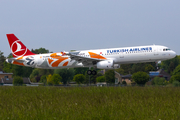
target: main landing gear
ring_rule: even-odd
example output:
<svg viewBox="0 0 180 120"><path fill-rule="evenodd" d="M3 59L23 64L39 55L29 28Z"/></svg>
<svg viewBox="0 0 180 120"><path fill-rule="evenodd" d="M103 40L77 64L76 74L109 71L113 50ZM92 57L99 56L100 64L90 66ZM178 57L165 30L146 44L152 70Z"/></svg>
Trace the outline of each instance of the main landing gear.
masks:
<svg viewBox="0 0 180 120"><path fill-rule="evenodd" d="M87 73L89 75L96 75L97 73L95 70L91 71L93 70L88 70Z"/></svg>

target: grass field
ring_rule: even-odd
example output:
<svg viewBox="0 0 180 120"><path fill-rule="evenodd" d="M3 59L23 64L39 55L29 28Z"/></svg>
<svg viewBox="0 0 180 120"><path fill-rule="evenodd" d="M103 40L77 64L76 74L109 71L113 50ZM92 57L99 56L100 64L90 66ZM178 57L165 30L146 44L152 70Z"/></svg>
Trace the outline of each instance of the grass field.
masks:
<svg viewBox="0 0 180 120"><path fill-rule="evenodd" d="M46 119L50 120L57 119L65 119L63 120L72 119L90 119L95 120L99 119L106 120L111 119L134 120L180 120L180 87L24 87L5 87L1 86L0 89L0 119L24 119L22 120L30 119L28 120L37 119Z"/></svg>

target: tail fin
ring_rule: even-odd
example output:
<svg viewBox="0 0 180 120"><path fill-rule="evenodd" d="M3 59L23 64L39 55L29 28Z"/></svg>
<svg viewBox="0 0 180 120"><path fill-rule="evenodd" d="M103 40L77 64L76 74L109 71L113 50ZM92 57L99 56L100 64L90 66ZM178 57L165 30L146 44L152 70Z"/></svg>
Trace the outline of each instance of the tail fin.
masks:
<svg viewBox="0 0 180 120"><path fill-rule="evenodd" d="M13 55L13 57L25 56L30 55L36 55L33 53L28 49L26 47L14 34L7 34L7 36L9 43L11 51Z"/></svg>

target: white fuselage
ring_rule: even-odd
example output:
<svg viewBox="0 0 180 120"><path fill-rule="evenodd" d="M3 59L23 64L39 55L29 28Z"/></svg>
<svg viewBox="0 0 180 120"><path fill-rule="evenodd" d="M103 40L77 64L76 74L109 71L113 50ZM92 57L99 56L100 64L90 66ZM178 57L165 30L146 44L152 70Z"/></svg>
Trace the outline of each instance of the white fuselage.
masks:
<svg viewBox="0 0 180 120"><path fill-rule="evenodd" d="M115 64L122 64L135 63L148 62L152 62L161 61L173 58L176 56L176 53L173 51L164 46L156 45L152 45L148 46L143 46L131 47L117 48L101 49L91 50L87 50L79 51L77 55L78 56L83 58L81 59L78 58L78 60L73 59L68 55L64 55L60 52L58 53L38 54L39 55L24 56L20 58L16 58L19 60L24 60L24 62L20 63L13 61L12 60L13 64L15 64L32 67L38 68L51 69L65 68L82 67L90 67L95 66L97 65L90 62L85 58L92 58L104 61L108 60L112 60L114 65Z"/></svg>

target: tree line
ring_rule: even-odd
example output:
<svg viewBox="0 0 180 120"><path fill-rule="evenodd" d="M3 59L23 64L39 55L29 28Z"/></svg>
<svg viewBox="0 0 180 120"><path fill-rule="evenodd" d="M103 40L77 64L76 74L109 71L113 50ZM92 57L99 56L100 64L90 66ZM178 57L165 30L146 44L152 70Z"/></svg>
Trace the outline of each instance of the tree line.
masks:
<svg viewBox="0 0 180 120"><path fill-rule="evenodd" d="M106 71L104 75L98 71L102 71L99 68L97 71L98 75L92 75L88 76L86 72L89 68L79 68L59 69L43 69L21 66L10 64L5 61L6 57L3 54L4 53L0 51L0 70L5 72L8 73L13 73L13 77L17 76L24 77L29 77L32 82L41 82L45 84L66 84L70 82L75 81L80 84L87 84L92 83L101 82L105 81L109 83L115 83L114 70L111 70ZM156 71L158 66L158 68L163 69L172 76L170 81L171 83L174 81L179 81L180 83L180 57L179 55L174 58L169 60L163 61L157 66L155 62L146 63L128 64L122 64L120 68L115 70L116 71L122 75L133 74L141 71L142 72L149 73L149 71ZM48 50L44 48L40 48L38 49L32 49L31 51L36 54L43 53L49 53L49 50ZM13 57L11 53L7 57L8 59L9 58ZM59 81L55 80L55 78L59 78Z"/></svg>

